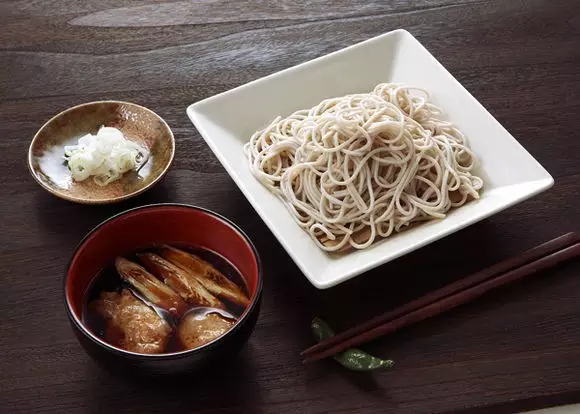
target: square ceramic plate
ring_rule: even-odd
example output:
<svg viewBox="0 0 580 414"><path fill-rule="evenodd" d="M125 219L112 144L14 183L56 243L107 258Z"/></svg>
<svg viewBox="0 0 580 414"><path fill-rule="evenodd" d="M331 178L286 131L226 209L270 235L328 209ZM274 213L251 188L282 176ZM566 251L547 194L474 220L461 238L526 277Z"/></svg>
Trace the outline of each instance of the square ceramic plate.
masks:
<svg viewBox="0 0 580 414"><path fill-rule="evenodd" d="M513 205L550 187L553 183L552 177L412 35L403 30L397 30L271 75L191 105L187 110L188 115L205 140L249 201L312 284L319 288L328 288L430 243ZM376 243L368 249L333 257L319 249L309 237L294 221L282 203L251 175L243 151L243 146L255 131L264 127L277 115L286 116L296 110L312 107L326 98L371 91L374 86L383 82L399 82L420 87L429 91L433 102L444 110L445 116L463 131L481 162L478 173L484 180L484 188L481 199L453 211L443 220L426 223Z"/></svg>

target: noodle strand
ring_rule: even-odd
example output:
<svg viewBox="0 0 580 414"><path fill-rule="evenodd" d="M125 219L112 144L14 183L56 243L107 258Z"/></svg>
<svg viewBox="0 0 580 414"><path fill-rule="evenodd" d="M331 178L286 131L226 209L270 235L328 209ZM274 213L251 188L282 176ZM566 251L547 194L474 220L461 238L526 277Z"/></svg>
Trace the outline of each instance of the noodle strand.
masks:
<svg viewBox="0 0 580 414"><path fill-rule="evenodd" d="M298 224L307 231L319 247L326 251L336 251L348 248L364 249L370 246L377 237L387 237L413 223L434 219L443 219L449 210L478 197L484 181L472 172L478 162L464 136L453 124L438 117L443 112L429 101L429 94L422 89L393 83L377 85L372 92L328 99L309 110L298 111L286 118L278 117L264 129L255 133L244 148L252 174L267 188L282 200Z"/></svg>

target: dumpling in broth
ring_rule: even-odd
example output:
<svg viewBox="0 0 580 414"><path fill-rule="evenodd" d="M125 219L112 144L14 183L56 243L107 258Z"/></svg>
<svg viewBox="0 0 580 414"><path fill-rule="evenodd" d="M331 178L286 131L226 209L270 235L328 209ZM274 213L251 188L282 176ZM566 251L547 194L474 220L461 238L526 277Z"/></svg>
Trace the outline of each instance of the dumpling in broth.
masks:
<svg viewBox="0 0 580 414"><path fill-rule="evenodd" d="M124 289L121 293L113 292L102 292L99 298L91 303L95 310L105 318L106 328L105 339L112 344L133 352L151 354L163 352L171 334L171 328L155 311L131 294L128 290Z"/></svg>
<svg viewBox="0 0 580 414"><path fill-rule="evenodd" d="M188 349L194 349L210 342L224 334L235 324L235 320L227 318L217 313L213 312L212 313L202 314L191 313L184 316L179 325L177 332L180 342Z"/></svg>

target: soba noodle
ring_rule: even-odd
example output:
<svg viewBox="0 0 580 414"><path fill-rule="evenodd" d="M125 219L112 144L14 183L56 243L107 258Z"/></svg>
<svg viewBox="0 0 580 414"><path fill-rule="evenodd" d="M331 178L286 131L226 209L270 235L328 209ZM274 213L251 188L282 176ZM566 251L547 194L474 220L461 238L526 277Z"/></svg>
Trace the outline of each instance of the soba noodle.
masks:
<svg viewBox="0 0 580 414"><path fill-rule="evenodd" d="M441 110L429 102L429 94L421 89L391 83L378 85L372 92L328 99L309 110L300 110L285 118L278 117L264 129L255 133L244 147L252 174L267 188L282 200L298 224L308 232L319 247L327 251L335 251L350 248L363 249L369 246L379 237L386 237L405 228L412 223L433 219L442 219L451 208L461 206L471 199L477 199L484 181L472 173L477 160L470 149L463 134L452 124L440 118Z"/></svg>

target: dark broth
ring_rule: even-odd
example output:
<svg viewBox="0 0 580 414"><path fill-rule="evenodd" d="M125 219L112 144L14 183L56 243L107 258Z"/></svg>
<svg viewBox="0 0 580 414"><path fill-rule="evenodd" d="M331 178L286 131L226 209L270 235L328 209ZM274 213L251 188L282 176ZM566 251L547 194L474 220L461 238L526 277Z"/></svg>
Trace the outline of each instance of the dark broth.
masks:
<svg viewBox="0 0 580 414"><path fill-rule="evenodd" d="M85 295L82 317L83 324L88 327L91 332L104 341L120 348L119 342L123 336L121 331L117 332L109 328L107 332L110 340L105 339L106 321L102 315L89 305L93 301L99 299L102 292L121 292L127 285L117 271L112 261L98 273L91 283ZM249 291L244 279L234 265L226 258L215 252L204 248L179 245L171 245L196 256L209 263L226 277L240 287L249 298ZM187 350L181 343L173 331L163 353L171 353ZM219 299L224 303L226 310L237 318L241 316L245 309L244 307L224 299ZM155 246L138 250L123 257L138 263L137 254L147 252L155 252ZM200 305L188 303L191 309Z"/></svg>

